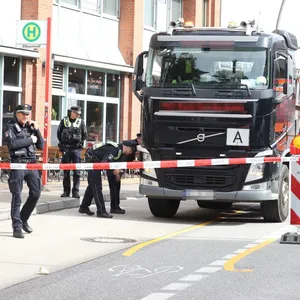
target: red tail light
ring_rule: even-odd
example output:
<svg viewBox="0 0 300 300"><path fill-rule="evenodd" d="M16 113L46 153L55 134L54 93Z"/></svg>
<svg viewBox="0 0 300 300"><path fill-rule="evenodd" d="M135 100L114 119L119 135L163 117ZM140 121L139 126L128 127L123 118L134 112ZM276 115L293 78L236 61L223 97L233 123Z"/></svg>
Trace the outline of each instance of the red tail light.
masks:
<svg viewBox="0 0 300 300"><path fill-rule="evenodd" d="M202 111L233 112L237 112L244 113L245 109L244 104L242 104L236 103L238 104L230 103L185 103L171 102L161 102L160 105L160 110L171 110L192 111Z"/></svg>

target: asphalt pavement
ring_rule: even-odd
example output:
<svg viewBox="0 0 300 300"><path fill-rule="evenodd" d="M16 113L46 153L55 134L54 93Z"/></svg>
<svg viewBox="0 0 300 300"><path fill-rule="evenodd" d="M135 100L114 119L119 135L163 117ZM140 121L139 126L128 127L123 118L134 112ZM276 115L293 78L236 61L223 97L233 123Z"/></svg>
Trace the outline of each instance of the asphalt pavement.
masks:
<svg viewBox="0 0 300 300"><path fill-rule="evenodd" d="M153 218L148 209L146 199L124 200L121 205L126 209L126 215L116 215L111 221L80 215L73 209L33 216L31 222L35 231L23 240L16 240L10 237L8 220L0 222L0 290L0 299L49 300L80 299L120 299L124 300L203 299L215 300L228 299L240 300L265 299L292 300L300 299L299 271L300 267L300 245L285 245L278 242L284 232L296 230L287 223L264 223L257 205L235 205L233 210L221 211L201 209L192 201L182 203L179 211L175 218L167 220ZM41 265L49 271L49 275L39 275Z"/></svg>

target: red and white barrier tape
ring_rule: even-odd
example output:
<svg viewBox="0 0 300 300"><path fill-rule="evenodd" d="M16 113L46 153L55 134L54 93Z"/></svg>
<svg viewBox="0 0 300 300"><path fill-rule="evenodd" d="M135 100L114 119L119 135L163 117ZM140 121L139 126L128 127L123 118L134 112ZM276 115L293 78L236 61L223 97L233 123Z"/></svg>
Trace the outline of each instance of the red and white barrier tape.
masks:
<svg viewBox="0 0 300 300"><path fill-rule="evenodd" d="M84 163L56 164L52 163L42 164L30 164L8 163L0 163L0 169L25 170L97 170L120 169L145 169L168 168L194 167L224 165L237 165L257 163L293 162L300 161L299 155L294 157L265 157L243 158L233 158L211 159L180 160L152 161L123 162L107 163Z"/></svg>

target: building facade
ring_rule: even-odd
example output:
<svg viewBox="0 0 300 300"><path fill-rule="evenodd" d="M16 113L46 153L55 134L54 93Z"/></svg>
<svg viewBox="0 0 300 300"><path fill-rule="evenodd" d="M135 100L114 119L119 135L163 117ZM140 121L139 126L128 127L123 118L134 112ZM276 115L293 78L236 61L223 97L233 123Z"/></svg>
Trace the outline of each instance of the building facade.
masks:
<svg viewBox="0 0 300 300"><path fill-rule="evenodd" d="M0 142L5 145L4 132L7 121L13 117L14 108L20 103L32 104L33 108L32 118L36 120L42 129L44 122L45 94L45 48L29 49L16 46L17 20L45 20L50 16L52 20L52 63L50 109L50 135L47 142L52 145L57 145L56 131L61 118L67 114L67 109L72 105L80 105L83 109L83 117L87 125L89 142L109 140L119 141L123 139L133 138L139 130L141 105L131 91L133 69L136 56L142 51L147 49L151 37L155 32L166 30L170 21L182 17L198 26L220 26L220 0L14 0L12 1L0 1L0 20L5 26L0 26L0 119Z"/></svg>

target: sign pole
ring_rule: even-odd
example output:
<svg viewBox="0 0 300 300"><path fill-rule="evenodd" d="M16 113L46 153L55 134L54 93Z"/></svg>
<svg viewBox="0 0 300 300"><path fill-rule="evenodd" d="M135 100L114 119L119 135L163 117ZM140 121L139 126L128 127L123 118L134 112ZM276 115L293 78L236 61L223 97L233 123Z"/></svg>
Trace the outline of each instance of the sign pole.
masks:
<svg viewBox="0 0 300 300"><path fill-rule="evenodd" d="M46 61L45 70L46 74L45 93L45 101L44 122L44 140L45 142L43 152L43 163L48 163L48 154L49 124L49 111L50 113L49 106L50 91L51 69L52 60L51 55L51 18L47 18L47 33L46 54ZM47 170L43 170L42 173L42 185L45 186L47 182Z"/></svg>

